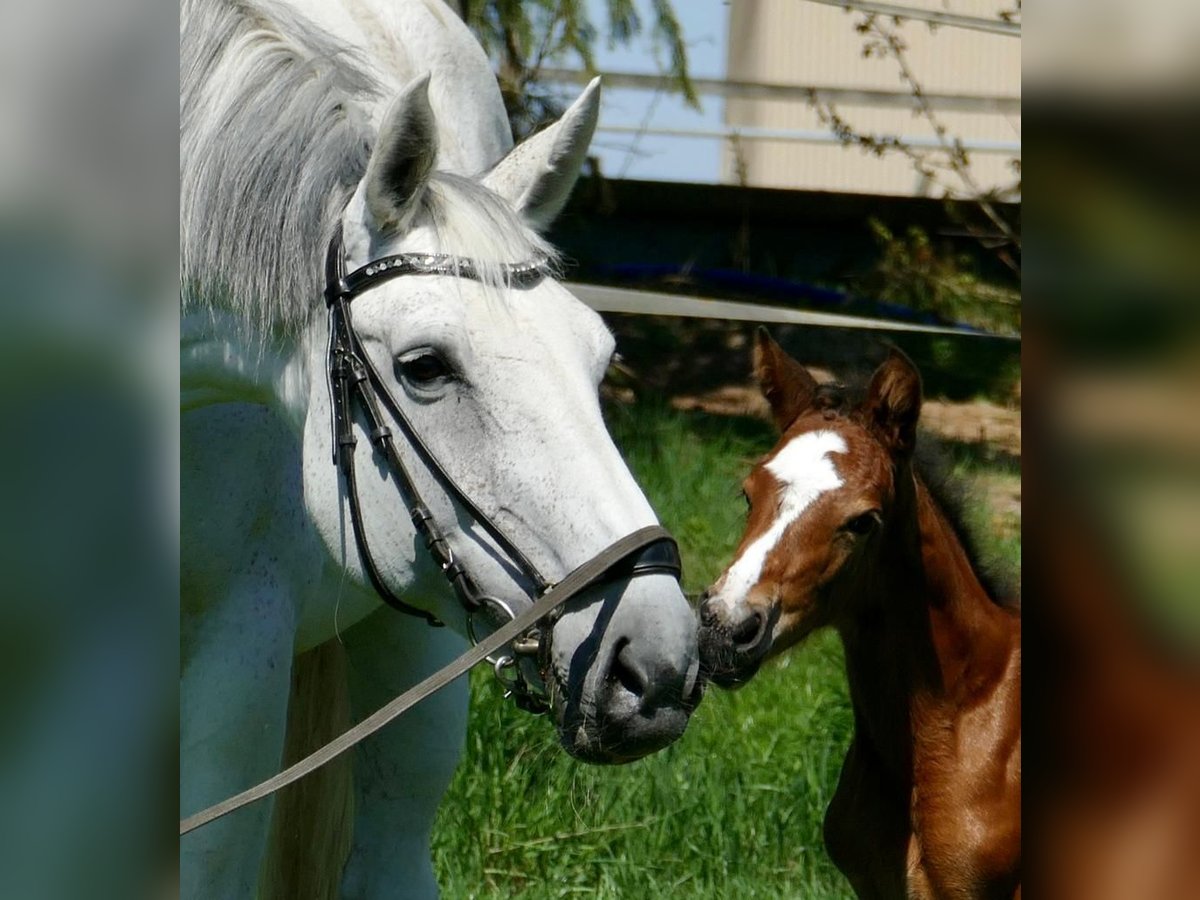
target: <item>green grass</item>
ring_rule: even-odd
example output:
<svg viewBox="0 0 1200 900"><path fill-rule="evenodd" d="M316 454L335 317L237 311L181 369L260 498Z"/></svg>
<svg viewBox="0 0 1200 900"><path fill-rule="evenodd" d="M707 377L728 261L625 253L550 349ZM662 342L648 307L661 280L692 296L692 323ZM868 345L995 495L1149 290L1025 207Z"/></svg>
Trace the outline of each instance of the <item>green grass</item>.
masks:
<svg viewBox="0 0 1200 900"><path fill-rule="evenodd" d="M975 541L979 557L978 562L993 572L1008 573L1015 576L1020 570L1022 556L1020 514L998 502L1002 498L1021 497L1021 479L1020 460L1000 454L995 456L980 452L978 445L949 445L946 449L949 455L951 476L965 492L962 505L965 511L965 524ZM999 578L1003 584L1014 579Z"/></svg>
<svg viewBox="0 0 1200 900"><path fill-rule="evenodd" d="M709 898L852 897L849 887L825 856L820 827L851 732L851 714L842 670L841 647L834 634L822 633L769 668L736 694L710 689L684 737L669 749L632 765L602 769L577 763L559 749L550 722L525 715L503 702L487 671L475 671L466 753L434 827L434 862L444 897L509 896L544 898L583 895L610 898L675 897ZM644 403L609 411L613 434L662 520L680 541L689 593L707 586L730 557L744 521L737 488L753 460L771 447L775 436L765 423L676 412Z"/></svg>

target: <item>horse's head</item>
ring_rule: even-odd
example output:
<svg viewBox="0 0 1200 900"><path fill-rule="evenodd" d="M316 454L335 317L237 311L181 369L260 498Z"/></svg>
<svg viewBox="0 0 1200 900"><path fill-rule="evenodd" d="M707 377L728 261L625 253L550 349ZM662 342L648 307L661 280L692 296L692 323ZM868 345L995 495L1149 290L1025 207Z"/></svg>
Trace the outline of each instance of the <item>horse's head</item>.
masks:
<svg viewBox="0 0 1200 900"><path fill-rule="evenodd" d="M749 508L745 532L731 564L707 593L701 609L701 650L706 668L718 684L729 686L749 680L763 661L799 641L817 627L838 622L861 593L879 588L864 579L873 571L894 511L898 467L911 457L921 397L920 377L910 361L896 350L873 374L865 399L858 406L846 409L838 393L823 388L762 330L755 349L755 373L782 435L777 445L748 475L743 486Z"/></svg>
<svg viewBox="0 0 1200 900"><path fill-rule="evenodd" d="M408 86L387 112L363 178L341 220L347 270L395 254L435 254L470 263L475 277L457 277L452 271L396 277L354 298L353 327L378 377L437 462L463 493L549 581L555 581L623 535L657 521L601 421L597 389L613 353L613 339L599 317L548 276L532 284L512 282L512 266L552 256L538 234L564 205L588 146L598 113L599 87L594 83L557 123L530 139L477 179L435 171L438 131L426 93L425 79ZM570 602L552 626L539 668L527 663L527 677L544 681L565 748L588 761L619 763L655 751L682 735L697 696L696 620L675 579L663 573L601 583ZM388 466L373 450L360 421L355 455L362 520L381 578L390 590L465 634L467 619L418 539ZM519 614L538 587L499 542L482 527L391 421L400 456L434 519L482 593L498 598ZM308 352L312 371L304 443L306 505L331 552L362 585L368 583L348 514L348 496L332 460L329 393L323 377L326 331L314 328Z"/></svg>

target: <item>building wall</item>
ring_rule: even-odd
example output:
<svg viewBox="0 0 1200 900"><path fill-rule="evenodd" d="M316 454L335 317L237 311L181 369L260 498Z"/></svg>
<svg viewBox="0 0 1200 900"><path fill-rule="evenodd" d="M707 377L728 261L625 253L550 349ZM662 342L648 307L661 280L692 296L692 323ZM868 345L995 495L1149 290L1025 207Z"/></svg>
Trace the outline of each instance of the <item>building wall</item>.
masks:
<svg viewBox="0 0 1200 900"><path fill-rule="evenodd" d="M894 91L905 89L895 58L863 58L864 37L854 29L863 15L800 0L732 0L730 10L727 76L730 80ZM724 153L724 181L752 186L901 195L941 195L946 187L961 194L974 192L952 173L939 176L940 185L923 179L904 155L890 152L881 158L858 147L744 138L727 144ZM897 30L908 47L906 57L925 93L1019 97L1021 39L907 20ZM725 104L726 125L807 131L828 131L806 101L730 100ZM911 110L838 105L838 113L860 133L937 138L931 124ZM949 136L969 141L1020 142L1020 114L973 112L938 112ZM1012 153L990 153L971 151L970 176L981 189L1004 188L1016 181ZM1003 6L1003 0L892 0L895 4L990 18Z"/></svg>

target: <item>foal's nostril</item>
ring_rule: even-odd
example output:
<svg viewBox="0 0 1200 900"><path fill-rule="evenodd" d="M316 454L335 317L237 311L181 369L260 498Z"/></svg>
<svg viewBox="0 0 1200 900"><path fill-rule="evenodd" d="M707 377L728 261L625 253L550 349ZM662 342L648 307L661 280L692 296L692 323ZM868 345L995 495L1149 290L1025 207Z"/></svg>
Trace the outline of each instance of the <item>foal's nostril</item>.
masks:
<svg viewBox="0 0 1200 900"><path fill-rule="evenodd" d="M700 621L703 627L713 627L717 625L718 621L717 614L714 606L707 601L707 592L702 597L702 602L699 608Z"/></svg>
<svg viewBox="0 0 1200 900"><path fill-rule="evenodd" d="M763 619L762 615L758 613L753 613L737 625L731 632L730 636L734 644L741 650L747 649L756 643L762 627Z"/></svg>

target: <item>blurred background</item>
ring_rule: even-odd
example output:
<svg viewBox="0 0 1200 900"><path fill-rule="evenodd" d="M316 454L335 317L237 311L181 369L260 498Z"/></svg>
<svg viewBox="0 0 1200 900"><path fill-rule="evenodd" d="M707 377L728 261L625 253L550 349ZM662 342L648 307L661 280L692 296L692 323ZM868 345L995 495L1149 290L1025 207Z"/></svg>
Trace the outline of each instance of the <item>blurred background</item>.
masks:
<svg viewBox="0 0 1200 900"><path fill-rule="evenodd" d="M1178 0L1044 3L1026 24L1019 0L897 0L892 4L800 0L589 0L573 3L462 0L457 5L492 56L516 133L526 135L555 114L594 71L606 76L604 108L589 167L552 238L574 262L571 280L641 302L747 302L785 310L775 334L802 361L844 378L876 361L885 337L906 349L922 368L929 396L923 420L979 499L975 526L999 566L1020 566L1025 525L1031 537L1024 587L1036 642L1031 668L1049 741L1088 700L1114 657L1151 693L1192 699L1200 623L1200 370L1196 344L1200 192L1197 169L1200 7ZM0 423L0 548L8 581L0 597L0 896L40 897L171 895L174 881L177 505L176 24L172 8L139 0L53 0L0 13ZM820 639L741 693L710 695L683 742L626 770L585 770L558 756L548 729L515 717L485 680L477 686L468 759L438 824L438 873L447 896L547 895L846 896L821 847L819 824L851 727L836 640ZM747 380L747 323L733 319L608 314L624 358L604 388L611 427L666 523L681 537L691 591L719 572L741 527L736 482L772 439ZM1032 119L1032 217L1023 212L1024 120ZM1065 645L1094 637L1091 669L1063 664ZM1073 695L1040 688L1073 684L1063 671L1096 674ZM1146 751L1148 779L1178 771ZM1030 422L1035 464L1024 466L1022 420ZM1126 728L1169 743L1172 729Z"/></svg>
<svg viewBox="0 0 1200 900"><path fill-rule="evenodd" d="M164 896L174 883L177 716L177 339L177 17L172 6L128 0L99 4L54 0L44 4L5 4L0 16L0 448L0 794L0 896L35 898Z"/></svg>

